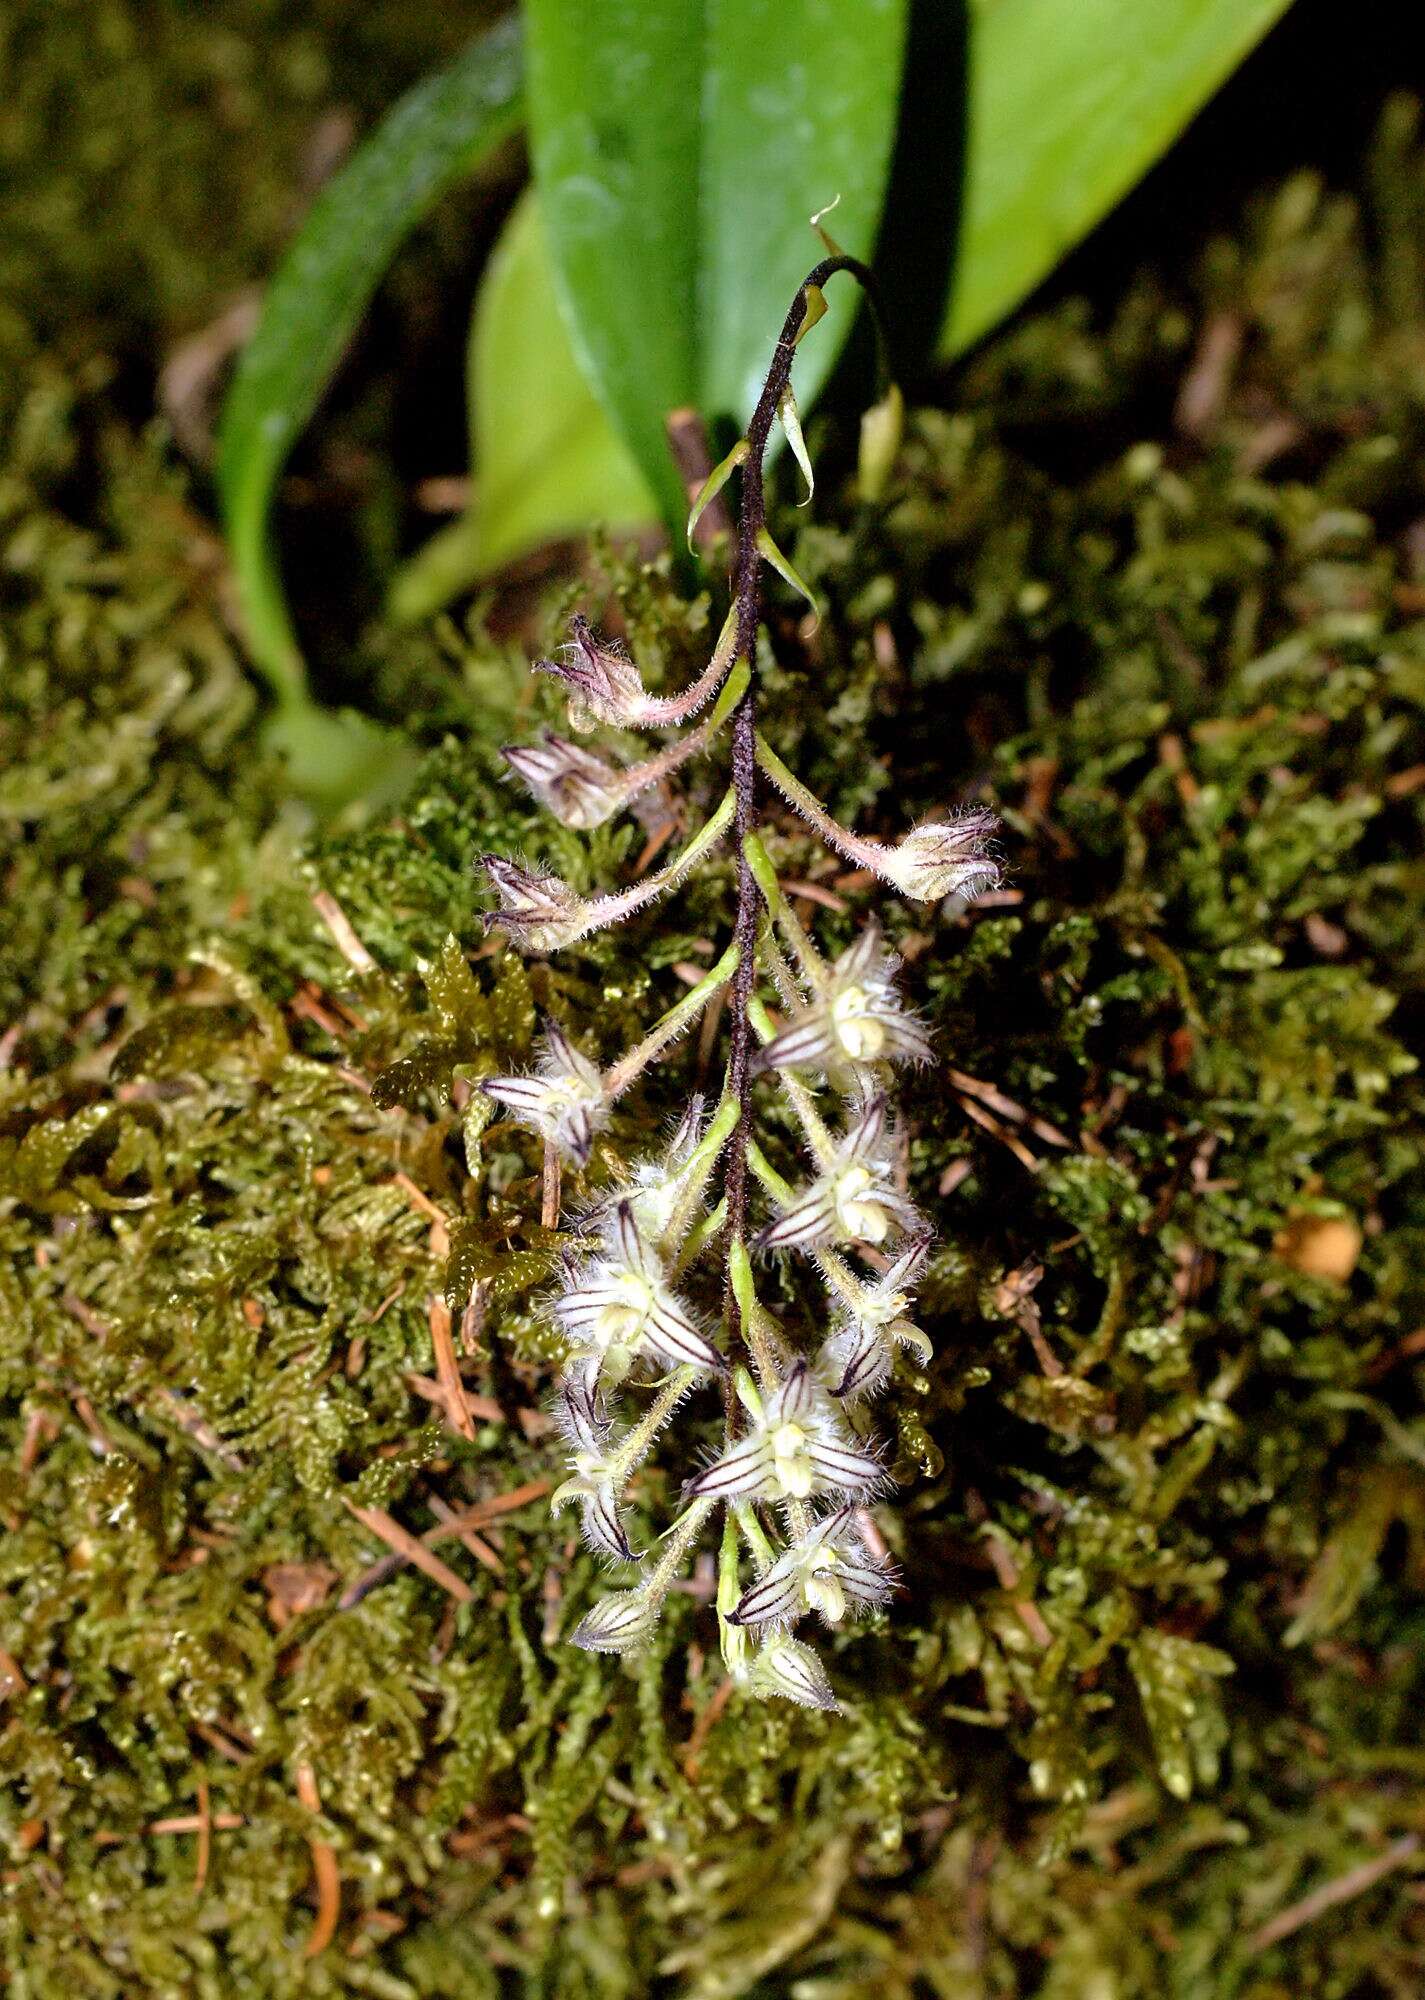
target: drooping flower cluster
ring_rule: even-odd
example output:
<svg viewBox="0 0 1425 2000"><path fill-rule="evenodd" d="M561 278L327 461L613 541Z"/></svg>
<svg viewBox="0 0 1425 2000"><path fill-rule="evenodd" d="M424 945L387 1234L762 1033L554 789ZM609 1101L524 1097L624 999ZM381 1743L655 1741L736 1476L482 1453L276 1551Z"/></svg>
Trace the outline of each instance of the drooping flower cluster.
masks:
<svg viewBox="0 0 1425 2000"><path fill-rule="evenodd" d="M872 918L850 948L828 961L786 898L759 830L758 771L831 846L915 900L969 902L999 879L987 845L994 821L978 808L915 829L891 845L843 829L755 732L753 679L763 563L798 581L763 526L762 459L774 414L805 458L789 381L790 358L830 273L863 268L836 254L801 287L749 433L713 476L693 515L733 468L742 468L744 502L730 614L706 668L680 696L650 694L630 656L576 619L564 654L540 667L564 684L573 731L691 726L639 763L618 765L553 732L504 754L514 775L568 827L593 828L733 733L732 785L681 854L630 890L586 899L548 871L489 856L486 867L497 904L488 921L525 952L559 951L669 892L740 832L731 941L716 965L633 1048L601 1068L584 1042L551 1021L533 1073L485 1080L487 1094L597 1185L545 1309L567 1352L555 1410L569 1473L552 1498L555 1511L577 1506L585 1541L603 1558L638 1570L629 1585L597 1600L570 1637L587 1649L627 1653L645 1643L709 1514L726 1508L716 1595L725 1661L747 1691L825 1709L838 1706L823 1661L793 1627L813 1613L829 1628L887 1601L896 1581L868 1508L890 1485L863 1400L888 1380L899 1348L927 1361L931 1343L910 1315L930 1239L909 1195L890 1095L896 1064L931 1061L930 1037L897 992L898 964ZM711 1113L695 1098L669 1142L631 1169L617 1169L596 1145L623 1094L718 997L722 996L731 1041L725 1086ZM724 1434L699 1471L667 1466L682 1503L654 1549L636 1546L637 1476L688 1397L720 1379ZM803 1333L765 1309L754 1264L789 1254L807 1259L825 1298ZM759 1105L774 1091L791 1110L803 1138L807 1170L798 1185L786 1180L758 1141Z"/></svg>

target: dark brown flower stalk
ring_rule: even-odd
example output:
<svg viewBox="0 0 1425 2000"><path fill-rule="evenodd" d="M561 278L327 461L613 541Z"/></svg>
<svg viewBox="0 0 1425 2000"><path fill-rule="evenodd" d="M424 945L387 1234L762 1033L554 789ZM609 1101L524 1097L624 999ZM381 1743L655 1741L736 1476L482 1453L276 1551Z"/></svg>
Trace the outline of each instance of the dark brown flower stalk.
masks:
<svg viewBox="0 0 1425 2000"><path fill-rule="evenodd" d="M725 1179L729 1231L734 1241L746 1241L747 1145L750 1118L749 1069L751 1027L748 1010L755 976L754 951L757 922L762 902L745 845L756 824L757 791L755 663L762 612L762 569L768 556L761 545L766 534L765 456L774 418L789 392L795 347L819 314L810 304L834 274L850 272L873 298L874 281L868 267L855 258L835 254L819 262L802 283L789 308L759 400L747 428L741 471L736 564L733 581L736 622L736 659L747 663L750 679L732 721L732 776L736 802L735 827L739 845L737 910L735 936L740 956L731 994L731 1049L728 1068L728 1090L739 1106L739 1119L730 1143ZM736 1330L736 1298L730 1305Z"/></svg>
<svg viewBox="0 0 1425 2000"><path fill-rule="evenodd" d="M673 890L731 833L737 844L733 937L718 963L638 1044L603 1071L552 1023L535 1073L486 1080L485 1091L580 1166L615 1100L726 989L731 1036L723 1092L709 1119L694 1101L669 1146L637 1167L588 1217L583 1246L546 1309L569 1347L557 1408L571 1473L552 1504L579 1506L586 1540L611 1561L638 1563L623 1518L626 1485L699 1381L723 1380L724 1448L683 1486L683 1507L638 1584L600 1599L571 1637L584 1647L625 1653L644 1643L708 1513L725 1503L717 1602L728 1671L751 1692L829 1709L837 1706L821 1659L790 1630L809 1611L830 1626L889 1597L894 1576L863 1538L857 1510L888 1483L859 1401L888 1378L898 1346L928 1357L930 1343L908 1315L929 1239L896 1179L889 1090L896 1062L929 1060L929 1039L895 993L896 963L872 920L849 951L828 962L784 895L760 832L762 776L826 842L916 900L969 899L995 882L988 813L972 812L917 828L890 846L843 828L762 740L756 725L756 669L764 566L810 597L766 525L765 460L773 422L779 420L809 484L812 477L790 384L797 344L824 312L823 285L843 270L871 289L865 265L834 251L798 287L747 431L702 488L688 530L735 470L742 474L730 612L707 668L680 696L650 696L633 662L576 619L562 660L540 664L565 684L574 728L681 726L711 702L706 718L644 762L619 769L559 736L505 753L515 775L568 826L595 827L730 730L730 784L713 814L673 862L629 891L582 899L557 877L492 856L486 866L501 907L491 920L527 951L557 951ZM752 1256L788 1251L810 1256L828 1299L812 1353L758 1302ZM803 1187L788 1184L756 1144L755 1111L760 1080L773 1081L797 1119L812 1171ZM726 1347L684 1297L687 1273L717 1245L721 1249ZM895 391L863 423L863 459L894 449ZM657 1383L640 1416L620 1423L614 1398L643 1375ZM754 1235L749 1214L754 1180L772 1212ZM707 1203L720 1164L721 1200ZM783 1011L779 1026L758 988Z"/></svg>

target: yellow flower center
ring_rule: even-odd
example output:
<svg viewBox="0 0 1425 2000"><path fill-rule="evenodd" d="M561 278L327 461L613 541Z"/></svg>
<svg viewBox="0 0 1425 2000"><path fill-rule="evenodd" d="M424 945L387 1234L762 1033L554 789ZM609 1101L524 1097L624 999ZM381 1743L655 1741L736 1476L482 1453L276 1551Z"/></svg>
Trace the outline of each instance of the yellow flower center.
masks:
<svg viewBox="0 0 1425 2000"><path fill-rule="evenodd" d="M653 1304L652 1289L646 1279L634 1273L628 1273L618 1280L619 1300L605 1306L600 1313L597 1324L597 1333L600 1344L604 1346L632 1341L641 1332Z"/></svg>
<svg viewBox="0 0 1425 2000"><path fill-rule="evenodd" d="M845 1615L847 1606L843 1589L834 1573L837 1559L833 1552L823 1549L814 1560L805 1585L808 1604L819 1612L828 1623L838 1623Z"/></svg>
<svg viewBox="0 0 1425 2000"><path fill-rule="evenodd" d="M884 1026L870 1013L870 999L863 987L852 985L843 989L832 1003L831 1014L834 1034L845 1054L854 1061L873 1061L880 1057L885 1047L886 1037Z"/></svg>
<svg viewBox="0 0 1425 2000"><path fill-rule="evenodd" d="M798 1424L789 1421L778 1426L771 1436L774 1478L784 1493L792 1498L806 1498L812 1490L813 1470L806 1452L806 1434Z"/></svg>
<svg viewBox="0 0 1425 2000"><path fill-rule="evenodd" d="M837 1178L835 1192L835 1207L839 1224L848 1235L860 1241L879 1243L888 1233L890 1222L888 1212L879 1200L868 1197L874 1185L873 1177L867 1168L859 1165L845 1168Z"/></svg>

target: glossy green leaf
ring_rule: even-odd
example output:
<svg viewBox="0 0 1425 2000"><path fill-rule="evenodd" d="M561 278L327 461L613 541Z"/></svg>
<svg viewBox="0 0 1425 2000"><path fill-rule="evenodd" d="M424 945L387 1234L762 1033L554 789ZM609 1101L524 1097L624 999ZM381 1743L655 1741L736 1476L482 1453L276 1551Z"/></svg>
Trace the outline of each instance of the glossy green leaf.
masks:
<svg viewBox="0 0 1425 2000"><path fill-rule="evenodd" d="M839 195L835 233L854 254L869 253L879 221L896 124L907 0L526 0L532 146L560 299L579 360L655 492L667 520L681 526L687 503L663 434L666 414L683 404L746 423L791 296L821 251L807 219ZM856 302L845 282L830 292L831 316L798 364L798 395L809 406L850 324Z"/></svg>
<svg viewBox="0 0 1425 2000"><path fill-rule="evenodd" d="M949 354L963 350L1020 302L1139 179L1289 5L1289 0L971 0L966 178L953 291L941 348Z"/></svg>
<svg viewBox="0 0 1425 2000"><path fill-rule="evenodd" d="M583 532L596 523L618 528L642 524L657 516L649 489L575 363L557 306L537 198L531 191L515 207L485 272L472 321L467 376L475 491L470 513L438 534L398 575L388 608L402 622L422 619L488 572L540 543Z"/></svg>
<svg viewBox="0 0 1425 2000"><path fill-rule="evenodd" d="M276 479L398 245L446 186L473 167L516 128L521 112L521 45L518 24L508 19L481 36L453 65L409 91L319 196L269 290L260 324L240 360L224 411L219 442L218 479L236 582L250 651L281 700L305 712L307 701L304 671L270 547L268 517ZM301 726L287 732L300 744L307 733Z"/></svg>

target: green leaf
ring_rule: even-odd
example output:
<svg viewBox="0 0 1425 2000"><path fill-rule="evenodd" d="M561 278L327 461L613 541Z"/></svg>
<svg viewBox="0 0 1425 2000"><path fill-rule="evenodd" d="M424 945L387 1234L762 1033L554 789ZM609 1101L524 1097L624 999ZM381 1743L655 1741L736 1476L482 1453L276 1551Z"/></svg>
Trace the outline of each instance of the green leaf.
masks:
<svg viewBox="0 0 1425 2000"><path fill-rule="evenodd" d="M164 1009L129 1036L115 1054L110 1069L111 1083L125 1083L144 1076L156 1078L207 1070L221 1050L250 1033L254 1026L252 1015L242 1006L175 1004Z"/></svg>
<svg viewBox="0 0 1425 2000"><path fill-rule="evenodd" d="M516 128L521 114L521 43L517 22L507 19L482 36L450 67L409 91L319 196L269 289L260 324L239 363L225 406L219 439L218 478L236 583L251 654L280 699L304 710L308 702L304 671L269 543L269 510L277 477L400 242L446 186L472 169ZM342 738L330 731L332 750L341 750Z"/></svg>
<svg viewBox="0 0 1425 2000"><path fill-rule="evenodd" d="M718 495L736 470L746 461L750 451L748 438L739 437L729 452L708 475L699 490L689 511L686 524L686 538L690 551L694 545L693 538L698 524L705 510Z"/></svg>
<svg viewBox="0 0 1425 2000"><path fill-rule="evenodd" d="M657 514L647 485L604 414L574 359L557 305L537 198L528 192L512 212L482 280L471 330L467 374L475 500L467 515L435 536L395 578L387 607L399 622L417 622L501 564L546 541L583 532L595 524L620 527L642 524Z"/></svg>
<svg viewBox="0 0 1425 2000"><path fill-rule="evenodd" d="M820 252L807 220L840 194L835 232L855 254L868 254L878 226L896 123L907 0L784 0L773 10L762 0L528 0L526 11L533 153L560 298L578 357L674 527L681 527L688 503L666 447L664 418L680 405L747 422L791 297ZM850 325L856 301L849 285L831 289L831 318L798 365L798 395L808 408Z"/></svg>
<svg viewBox="0 0 1425 2000"><path fill-rule="evenodd" d="M813 591L780 549L768 530L764 525L757 533L756 545L764 560L796 591L803 597L819 622L820 616L820 607Z"/></svg>
<svg viewBox="0 0 1425 2000"><path fill-rule="evenodd" d="M957 275L941 345L945 353L961 352L1020 302L1158 158L1289 4L1289 0L972 0L966 180L957 254Z"/></svg>

